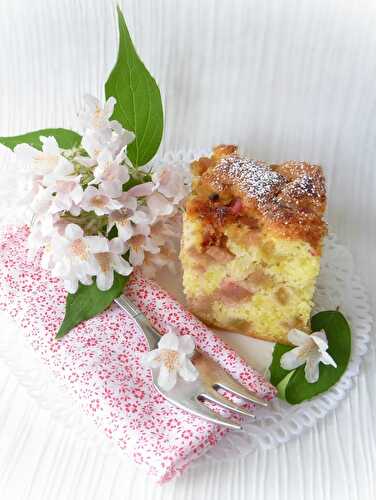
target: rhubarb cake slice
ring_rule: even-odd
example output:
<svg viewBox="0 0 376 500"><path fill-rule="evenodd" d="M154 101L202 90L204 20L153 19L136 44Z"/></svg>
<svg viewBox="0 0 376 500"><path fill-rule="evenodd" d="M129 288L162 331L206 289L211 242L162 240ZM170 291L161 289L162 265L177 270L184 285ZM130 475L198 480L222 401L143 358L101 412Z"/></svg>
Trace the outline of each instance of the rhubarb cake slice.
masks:
<svg viewBox="0 0 376 500"><path fill-rule="evenodd" d="M303 162L291 161L278 165L247 158L239 155L235 146L219 146L214 149L211 157L204 157L192 163L193 182L192 193L188 199L184 216L181 255L184 289L190 309L207 324L275 342L288 344L287 334L291 328L308 329L316 278L319 272L322 241L326 231L326 225L323 219L326 203L325 182L321 167Z"/></svg>

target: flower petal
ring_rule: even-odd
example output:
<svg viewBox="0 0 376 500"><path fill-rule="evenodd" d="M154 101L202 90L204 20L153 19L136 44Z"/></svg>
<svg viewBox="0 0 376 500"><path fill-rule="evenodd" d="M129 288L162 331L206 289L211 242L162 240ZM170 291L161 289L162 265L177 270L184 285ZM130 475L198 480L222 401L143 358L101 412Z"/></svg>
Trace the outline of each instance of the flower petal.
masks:
<svg viewBox="0 0 376 500"><path fill-rule="evenodd" d="M107 165L112 163L113 162L113 158L112 154L108 149L104 149L104 150L100 152L97 158L98 165L103 168L105 168Z"/></svg>
<svg viewBox="0 0 376 500"><path fill-rule="evenodd" d="M169 331L169 332L163 335L160 340L158 345L159 349L166 349L171 350L178 351L179 347L179 337L173 331Z"/></svg>
<svg viewBox="0 0 376 500"><path fill-rule="evenodd" d="M160 350L158 349L154 349L153 351L147 352L142 355L141 361L144 367L145 366L151 368L157 368L159 367L161 363Z"/></svg>
<svg viewBox="0 0 376 500"><path fill-rule="evenodd" d="M301 356L301 347L296 347L282 355L280 362L281 367L286 370L292 370L304 364L306 360L304 356Z"/></svg>
<svg viewBox="0 0 376 500"><path fill-rule="evenodd" d="M130 221L128 221L124 224L116 224L118 230L118 234L119 236L123 242L127 242L134 234L133 227Z"/></svg>
<svg viewBox="0 0 376 500"><path fill-rule="evenodd" d="M147 200L147 204L149 209L151 213L154 217L154 219L160 215L170 215L174 209L174 205L165 198L165 197L158 193L153 193Z"/></svg>
<svg viewBox="0 0 376 500"><path fill-rule="evenodd" d="M130 252L129 261L130 259L131 264L135 266L139 266L143 263L144 259L144 250L141 248L135 249L131 247Z"/></svg>
<svg viewBox="0 0 376 500"><path fill-rule="evenodd" d="M82 198L83 194L83 190L80 184L77 184L73 189L70 194L71 198L76 205L79 204Z"/></svg>
<svg viewBox="0 0 376 500"><path fill-rule="evenodd" d="M199 375L198 371L191 361L192 360L188 359L185 355L182 355L182 359L184 357L181 361L180 367L178 371L179 375L186 381L192 382L196 380L197 379Z"/></svg>
<svg viewBox="0 0 376 500"><path fill-rule="evenodd" d="M179 352L189 355L193 354L195 347L195 342L194 338L190 335L184 335L179 337Z"/></svg>
<svg viewBox="0 0 376 500"><path fill-rule="evenodd" d="M28 164L32 163L33 160L39 152L39 151L28 144L24 143L22 143L15 146L14 151L15 154L17 159L18 160L23 163Z"/></svg>
<svg viewBox="0 0 376 500"><path fill-rule="evenodd" d="M321 353L326 351L328 347L328 343L325 331L324 330L320 330L320 331L312 333L311 336L312 339L318 347Z"/></svg>
<svg viewBox="0 0 376 500"><path fill-rule="evenodd" d="M122 239L118 237L115 237L109 241L109 248L110 252L117 254L123 254L124 252L124 243Z"/></svg>
<svg viewBox="0 0 376 500"><path fill-rule="evenodd" d="M311 355L307 360L305 367L305 377L308 383L316 383L319 378L319 357L315 355Z"/></svg>
<svg viewBox="0 0 376 500"><path fill-rule="evenodd" d="M78 271L76 274L77 277L80 282L85 285L91 285L92 283L92 276L83 272Z"/></svg>
<svg viewBox="0 0 376 500"><path fill-rule="evenodd" d="M172 389L175 385L177 380L177 374L175 370L171 370L171 371L166 367L163 365L161 365L158 379L158 383L160 387L166 391L168 391Z"/></svg>
<svg viewBox="0 0 376 500"><path fill-rule="evenodd" d="M120 256L115 255L117 256L113 256L113 266L116 271L120 274L124 276L128 276L132 272L133 268L132 267L125 259Z"/></svg>
<svg viewBox="0 0 376 500"><path fill-rule="evenodd" d="M108 252L109 248L109 241L105 238L101 236L87 236L85 239L88 246L91 252L95 253Z"/></svg>
<svg viewBox="0 0 376 500"><path fill-rule="evenodd" d="M83 98L84 100L85 106L91 111L95 111L97 107L100 107L100 101L95 97L89 94L85 94Z"/></svg>
<svg viewBox="0 0 376 500"><path fill-rule="evenodd" d="M135 186L128 190L127 192L130 196L139 197L148 196L152 194L154 188L154 184L151 182L147 182Z"/></svg>
<svg viewBox="0 0 376 500"><path fill-rule="evenodd" d="M76 279L72 279L68 280L64 280L64 286L67 292L72 294L76 293L76 292L78 288L78 280Z"/></svg>
<svg viewBox="0 0 376 500"><path fill-rule="evenodd" d="M71 223L66 226L65 231L65 237L69 240L71 241L82 238L84 234L82 228L76 224Z"/></svg>
<svg viewBox="0 0 376 500"><path fill-rule="evenodd" d="M140 210L137 210L130 218L131 221L136 224L148 224L151 222L150 215L144 211Z"/></svg>
<svg viewBox="0 0 376 500"><path fill-rule="evenodd" d="M123 193L118 199L122 204L123 208L127 208L133 211L135 211L137 207L137 202L136 198L130 195L130 190L128 191Z"/></svg>
<svg viewBox="0 0 376 500"><path fill-rule="evenodd" d="M301 346L305 344L309 338L310 336L306 333L300 330L296 329L291 329L288 333L288 340L293 344L297 346Z"/></svg>
<svg viewBox="0 0 376 500"><path fill-rule="evenodd" d="M60 154L60 150L57 142L55 137L51 136L45 137L40 135L40 139L43 145L43 152L47 153L48 155L52 155L57 156Z"/></svg>
<svg viewBox="0 0 376 500"><path fill-rule="evenodd" d="M105 272L98 273L96 280L96 284L99 290L103 291L107 291L108 290L112 287L113 283L114 276L113 269L110 270Z"/></svg>
<svg viewBox="0 0 376 500"><path fill-rule="evenodd" d="M332 367L337 368L337 364L330 354L327 352L323 352L325 353L321 353L321 357L320 361L324 364L334 366Z"/></svg>
<svg viewBox="0 0 376 500"><path fill-rule="evenodd" d="M114 107L117 101L116 100L113 96L110 96L106 102L105 103L103 109L105 113L108 118L112 115Z"/></svg>

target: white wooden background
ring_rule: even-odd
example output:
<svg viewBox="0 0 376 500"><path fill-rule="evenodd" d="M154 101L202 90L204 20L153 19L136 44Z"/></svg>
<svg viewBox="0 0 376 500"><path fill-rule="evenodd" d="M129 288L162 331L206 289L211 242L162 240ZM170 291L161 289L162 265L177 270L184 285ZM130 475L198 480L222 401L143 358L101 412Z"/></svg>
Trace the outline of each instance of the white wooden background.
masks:
<svg viewBox="0 0 376 500"><path fill-rule="evenodd" d="M162 150L206 146L221 142L235 142L254 156L270 160L305 159L322 163L326 169L330 190L329 222L342 241L352 249L359 272L370 290L373 309L375 305L376 277L375 251L376 178L376 1L367 0L122 0L121 5L140 54L160 84L166 110L166 126ZM376 408L375 379L376 355L373 343L355 387L334 413L298 438L275 450L250 456L246 459L187 472L183 477L163 487L155 487L142 473L127 463L119 467L75 439L67 428L55 422L47 412L40 409L4 366L0 364L0 499L5 500L196 499L367 500L376 499ZM114 62L117 38L113 2L108 0L0 0L0 135L10 135L46 126L72 126L75 112L82 102L82 95L87 92L102 96L104 81Z"/></svg>

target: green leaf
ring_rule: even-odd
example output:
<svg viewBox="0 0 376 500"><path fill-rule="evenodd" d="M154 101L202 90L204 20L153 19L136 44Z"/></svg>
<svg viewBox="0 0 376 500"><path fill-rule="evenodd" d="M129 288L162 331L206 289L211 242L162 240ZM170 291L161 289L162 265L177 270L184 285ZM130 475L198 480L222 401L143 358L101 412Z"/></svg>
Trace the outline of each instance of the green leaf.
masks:
<svg viewBox="0 0 376 500"><path fill-rule="evenodd" d="M159 147L163 131L163 108L159 89L155 81L142 62L137 54L128 31L122 12L118 6L119 44L119 49L116 63L105 85L105 93L107 99L112 96L117 99L112 119L119 121L125 128L134 132L136 137L127 149L128 156L135 166L142 166L152 159Z"/></svg>
<svg viewBox="0 0 376 500"><path fill-rule="evenodd" d="M294 370L293 370L289 372L288 373L279 383L276 387L278 392L278 394L277 392L279 398L285 400L286 398L285 394L286 388L288 384L290 379L293 375L294 374Z"/></svg>
<svg viewBox="0 0 376 500"><path fill-rule="evenodd" d="M121 275L115 272L113 285L111 289L107 291L100 291L97 287L95 281L92 285L88 286L80 284L76 294L68 294L66 304L65 317L55 338L60 338L67 334L70 330L83 321L91 318L102 312L112 304L113 300L121 294L129 278Z"/></svg>
<svg viewBox="0 0 376 500"><path fill-rule="evenodd" d="M282 368L280 364L280 359L284 353L285 353L293 348L290 346L279 344L275 344L273 352L272 362L269 368L270 372L270 382L276 387L289 373L289 371Z"/></svg>
<svg viewBox="0 0 376 500"><path fill-rule="evenodd" d="M297 404L326 391L338 381L346 370L350 358L351 350L351 331L348 323L343 315L338 311L324 311L314 315L311 319L311 327L312 331L317 331L324 329L326 333L329 347L328 352L337 363L337 368L320 363L319 368L320 372L319 379L316 383L308 383L305 378L304 370L304 366L297 368L289 380L285 392L285 396L287 401L292 404Z"/></svg>
<svg viewBox="0 0 376 500"><path fill-rule="evenodd" d="M8 137L0 137L0 143L14 151L15 146L21 143L26 143L41 151L42 147L42 144L40 140L40 136L44 136L46 137L51 136L55 137L61 149L70 149L79 146L81 142L81 136L75 132L70 130L59 128L49 128L47 129L43 129L16 136Z"/></svg>

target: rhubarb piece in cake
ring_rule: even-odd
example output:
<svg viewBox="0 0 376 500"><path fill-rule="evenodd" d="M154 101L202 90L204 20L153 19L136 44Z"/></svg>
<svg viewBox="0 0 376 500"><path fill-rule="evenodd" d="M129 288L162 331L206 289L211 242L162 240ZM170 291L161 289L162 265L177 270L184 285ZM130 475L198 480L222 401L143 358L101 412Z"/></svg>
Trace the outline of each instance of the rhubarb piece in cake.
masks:
<svg viewBox="0 0 376 500"><path fill-rule="evenodd" d="M261 339L288 344L287 334L291 328L308 329L316 278L319 272L322 241L326 231L323 215L326 203L325 182L321 167L303 162L291 161L278 165L250 159L239 155L235 146L217 146L210 158L202 158L192 163L193 183L192 193L187 201L184 219L181 258L184 272L183 285L190 309L206 323L220 328L237 331Z"/></svg>

